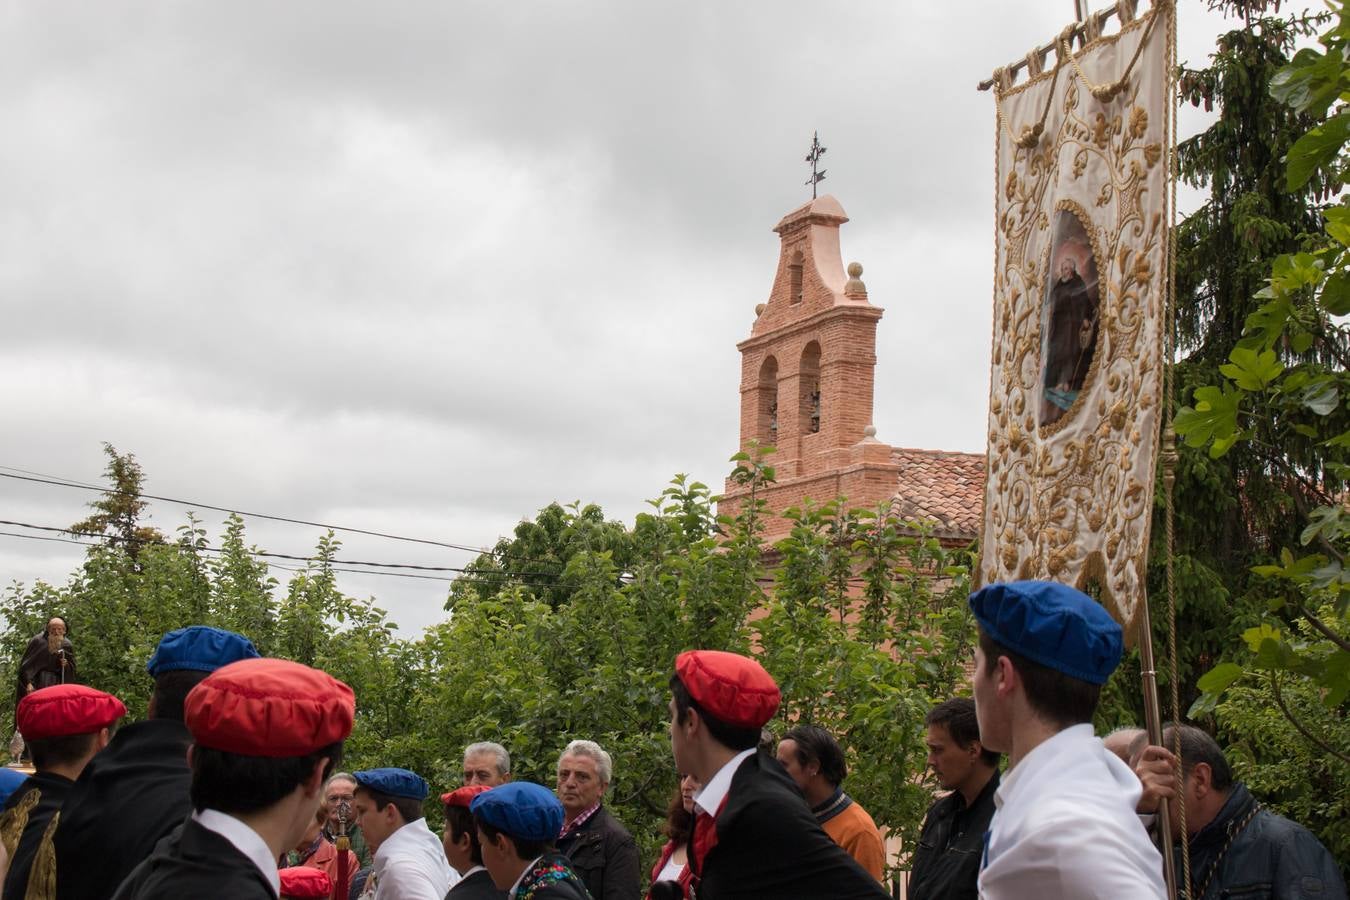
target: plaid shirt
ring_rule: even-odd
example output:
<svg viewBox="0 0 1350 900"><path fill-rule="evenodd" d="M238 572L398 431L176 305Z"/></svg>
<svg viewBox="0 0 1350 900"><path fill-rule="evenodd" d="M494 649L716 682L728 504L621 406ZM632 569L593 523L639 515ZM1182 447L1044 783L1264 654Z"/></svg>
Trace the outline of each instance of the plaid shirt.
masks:
<svg viewBox="0 0 1350 900"><path fill-rule="evenodd" d="M585 824L601 807L601 800L597 802L583 811L569 823L565 823L560 833L559 838L565 837Z"/></svg>

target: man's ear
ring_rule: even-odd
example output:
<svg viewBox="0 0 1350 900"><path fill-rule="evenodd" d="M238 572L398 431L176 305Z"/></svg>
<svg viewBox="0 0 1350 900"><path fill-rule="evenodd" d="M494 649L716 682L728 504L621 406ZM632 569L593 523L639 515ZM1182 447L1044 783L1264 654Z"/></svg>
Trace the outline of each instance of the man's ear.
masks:
<svg viewBox="0 0 1350 900"><path fill-rule="evenodd" d="M995 670L993 674L996 680L996 692L998 696L1005 697L1011 694L1014 687L1021 682L1016 669L1008 657L1000 655L995 662Z"/></svg>
<svg viewBox="0 0 1350 900"><path fill-rule="evenodd" d="M1208 763L1198 762L1191 768L1191 777L1197 797L1202 798L1213 790L1212 780L1213 776L1212 769Z"/></svg>
<svg viewBox="0 0 1350 900"><path fill-rule="evenodd" d="M982 755L983 751L982 745L978 739L971 741L969 745L964 749L971 761L974 761Z"/></svg>

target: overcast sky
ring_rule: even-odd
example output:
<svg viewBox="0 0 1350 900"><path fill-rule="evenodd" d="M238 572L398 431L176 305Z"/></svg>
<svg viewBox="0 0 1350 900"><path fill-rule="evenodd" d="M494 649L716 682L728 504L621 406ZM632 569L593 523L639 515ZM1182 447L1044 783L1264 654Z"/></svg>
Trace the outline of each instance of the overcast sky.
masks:
<svg viewBox="0 0 1350 900"><path fill-rule="evenodd" d="M827 147L825 184L853 220L842 228L844 259L861 261L872 302L886 309L878 334L876 421L883 442L982 453L990 336L993 98L974 83L1056 34L1073 12L1070 0L809 3L759 2L36 2L0 9L0 466L98 482L104 440L138 456L150 494L483 547L552 500L596 502L626 522L679 471L720 487L738 440L738 352L777 265L776 221L809 197L803 158L815 129ZM443 583L343 574L345 592L378 598L409 635L442 618ZM65 527L84 516L88 492L0 479L0 519ZM83 548L0 536L0 581L67 580ZM457 566L470 554L345 535L345 558ZM1181 59L1201 62L1224 25L1197 0L1181 2ZM250 538L268 550L309 554L318 529L249 521ZM151 522L169 533L184 521L184 507L155 503ZM222 516L203 513L215 542ZM1203 121L1187 110L1183 133Z"/></svg>

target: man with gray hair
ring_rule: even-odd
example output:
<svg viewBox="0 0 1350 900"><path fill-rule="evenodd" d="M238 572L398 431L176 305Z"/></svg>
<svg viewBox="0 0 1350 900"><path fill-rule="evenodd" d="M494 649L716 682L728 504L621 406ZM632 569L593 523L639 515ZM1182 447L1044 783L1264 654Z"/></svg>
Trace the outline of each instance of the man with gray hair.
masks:
<svg viewBox="0 0 1350 900"><path fill-rule="evenodd" d="M557 844L558 850L570 858L573 868L595 900L638 900L640 879L637 848L631 835L601 804L612 777L612 758L597 743L587 740L574 740L562 751L557 766L557 795L564 808L564 822Z"/></svg>
<svg viewBox="0 0 1350 900"><path fill-rule="evenodd" d="M471 786L480 784L495 787L511 780L509 754L501 744L489 741L471 743L465 748L463 763L464 785Z"/></svg>

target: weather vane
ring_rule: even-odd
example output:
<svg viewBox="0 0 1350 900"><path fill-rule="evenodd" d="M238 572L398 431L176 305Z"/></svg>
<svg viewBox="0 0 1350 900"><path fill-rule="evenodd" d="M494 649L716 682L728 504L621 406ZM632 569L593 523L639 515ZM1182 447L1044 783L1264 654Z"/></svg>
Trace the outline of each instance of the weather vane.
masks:
<svg viewBox="0 0 1350 900"><path fill-rule="evenodd" d="M811 186L813 200L817 195L817 184L826 178L826 170L818 168L819 161L827 151L826 147L819 145L818 132L814 132L812 145L809 153L805 159L812 166L812 173L806 184Z"/></svg>

